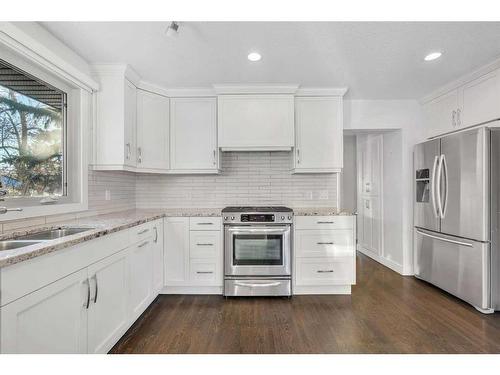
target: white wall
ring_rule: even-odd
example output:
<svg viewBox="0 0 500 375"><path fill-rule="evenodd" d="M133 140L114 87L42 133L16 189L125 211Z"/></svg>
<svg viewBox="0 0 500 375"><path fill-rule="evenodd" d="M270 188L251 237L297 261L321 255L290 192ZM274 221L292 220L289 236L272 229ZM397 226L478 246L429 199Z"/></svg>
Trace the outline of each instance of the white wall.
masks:
<svg viewBox="0 0 500 375"><path fill-rule="evenodd" d="M412 182L413 158L413 145L424 139L425 133L423 128L422 113L419 103L414 100L345 100L344 105L344 128L351 130L378 130L401 129L401 149L402 171L400 178L401 189L403 193L400 202L396 202L401 209L402 219L402 247L401 251L404 274L413 274L413 262L412 258L413 248L412 244L413 208L413 186Z"/></svg>
<svg viewBox="0 0 500 375"><path fill-rule="evenodd" d="M343 140L344 140L343 149L343 163L344 167L340 176L341 180L340 187L340 208L353 212L356 211L357 205L357 173L356 150L356 135L344 135Z"/></svg>

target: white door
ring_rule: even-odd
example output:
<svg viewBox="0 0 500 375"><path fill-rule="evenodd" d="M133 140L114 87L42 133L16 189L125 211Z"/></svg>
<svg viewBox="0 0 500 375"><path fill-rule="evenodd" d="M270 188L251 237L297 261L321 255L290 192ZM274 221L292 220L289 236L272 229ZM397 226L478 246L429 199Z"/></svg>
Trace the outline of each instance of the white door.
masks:
<svg viewBox="0 0 500 375"><path fill-rule="evenodd" d="M423 106L428 136L434 136L455 130L457 127L458 92L459 91L455 89L434 99Z"/></svg>
<svg viewBox="0 0 500 375"><path fill-rule="evenodd" d="M459 126L468 126L475 125L500 118L500 70L496 70L466 84L460 88L460 112L458 118Z"/></svg>
<svg viewBox="0 0 500 375"><path fill-rule="evenodd" d="M340 171L343 163L343 147L342 99L339 97L325 97L321 98L313 97L299 97L295 99L295 122L296 126L295 171L305 170L316 171L318 172Z"/></svg>
<svg viewBox="0 0 500 375"><path fill-rule="evenodd" d="M129 259L130 279L130 291L129 302L130 320L135 320L147 308L153 297L153 246L152 244L153 238L150 237L131 247Z"/></svg>
<svg viewBox="0 0 500 375"><path fill-rule="evenodd" d="M88 271L92 291L90 307L88 313L88 353L107 353L128 328L129 316L128 310L129 278L127 257L129 253L129 249L125 249L109 257L104 259L93 265L89 266Z"/></svg>
<svg viewBox="0 0 500 375"><path fill-rule="evenodd" d="M216 98L170 98L171 110L170 117L171 137L170 141L171 161L171 170L218 170L217 133L217 115Z"/></svg>
<svg viewBox="0 0 500 375"><path fill-rule="evenodd" d="M142 169L165 171L169 169L169 98L141 90L137 90L137 168Z"/></svg>
<svg viewBox="0 0 500 375"><path fill-rule="evenodd" d="M165 264L165 286L176 286L189 285L189 217L170 217L165 219L164 230L165 258L164 256Z"/></svg>
<svg viewBox="0 0 500 375"><path fill-rule="evenodd" d="M164 285L164 246L163 237L163 219L154 223L153 228L153 242L152 246L153 256L153 290L156 296L160 292Z"/></svg>
<svg viewBox="0 0 500 375"><path fill-rule="evenodd" d="M131 167L135 167L137 158L136 147L136 135L137 113L137 98L136 100L137 91L136 87L129 81L125 79L125 99L124 119L125 151L125 165Z"/></svg>
<svg viewBox="0 0 500 375"><path fill-rule="evenodd" d="M1 338L0 347L2 353L87 353L87 300L89 293L87 274L86 268L61 279L5 306L0 309L1 325Z"/></svg>

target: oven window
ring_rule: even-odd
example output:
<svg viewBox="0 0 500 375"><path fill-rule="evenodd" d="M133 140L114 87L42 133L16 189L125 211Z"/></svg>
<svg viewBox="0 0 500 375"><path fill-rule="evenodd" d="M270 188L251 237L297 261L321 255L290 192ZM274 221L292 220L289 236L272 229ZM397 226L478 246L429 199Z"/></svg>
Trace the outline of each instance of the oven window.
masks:
<svg viewBox="0 0 500 375"><path fill-rule="evenodd" d="M249 266L256 265L283 265L283 235L270 235L248 234L238 234L233 236L233 265L245 265Z"/></svg>

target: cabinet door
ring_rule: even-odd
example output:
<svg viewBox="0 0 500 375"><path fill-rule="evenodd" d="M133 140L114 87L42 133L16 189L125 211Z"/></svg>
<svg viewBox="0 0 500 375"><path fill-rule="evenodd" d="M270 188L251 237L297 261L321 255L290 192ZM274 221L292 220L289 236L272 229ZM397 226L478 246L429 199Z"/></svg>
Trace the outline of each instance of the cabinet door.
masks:
<svg viewBox="0 0 500 375"><path fill-rule="evenodd" d="M382 181L381 170L383 139L381 135L372 136L371 134L366 136L358 136L357 148L358 168L358 175L359 193L362 195L380 195L380 185Z"/></svg>
<svg viewBox="0 0 500 375"><path fill-rule="evenodd" d="M153 238L150 237L131 247L129 259L130 281L130 291L129 302L130 320L135 320L147 308L153 297Z"/></svg>
<svg viewBox="0 0 500 375"><path fill-rule="evenodd" d="M88 353L107 353L128 328L129 316L128 309L129 281L127 256L130 249L125 249L89 267L88 272L92 289L90 307L88 311Z"/></svg>
<svg viewBox="0 0 500 375"><path fill-rule="evenodd" d="M458 90L453 90L425 104L423 108L424 112L428 136L434 136L455 130L457 126L457 122L458 96Z"/></svg>
<svg viewBox="0 0 500 375"><path fill-rule="evenodd" d="M141 90L137 91L137 165L138 169L143 169L165 171L169 169L169 98Z"/></svg>
<svg viewBox="0 0 500 375"><path fill-rule="evenodd" d="M87 353L87 313L86 304L89 291L88 287L87 270L83 269L59 280L11 303L1 308L0 312L1 322L1 341L0 346L3 353Z"/></svg>
<svg viewBox="0 0 500 375"><path fill-rule="evenodd" d="M136 100L137 91L136 87L129 81L125 79L125 109L124 119L125 151L125 165L131 167L135 167L137 155L136 150L136 135L137 113L137 98Z"/></svg>
<svg viewBox="0 0 500 375"><path fill-rule="evenodd" d="M185 217L170 217L165 219L164 232L165 256L165 272L164 274L166 286L181 286L189 285L189 218Z"/></svg>
<svg viewBox="0 0 500 375"><path fill-rule="evenodd" d="M295 128L296 134L295 167L295 171L326 172L332 172L341 170L343 162L343 134L342 111L342 98L338 97L327 97L321 98L303 97L295 99Z"/></svg>
<svg viewBox="0 0 500 375"><path fill-rule="evenodd" d="M468 126L475 125L500 118L500 70L496 70L470 82L460 88L460 100L461 98L460 113L458 119L460 126Z"/></svg>
<svg viewBox="0 0 500 375"><path fill-rule="evenodd" d="M171 153L171 170L218 170L217 133L216 98L170 98L171 107L170 120L171 132L170 147Z"/></svg>
<svg viewBox="0 0 500 375"><path fill-rule="evenodd" d="M153 291L155 295L160 292L164 285L164 254L163 223L163 219L154 223L153 230L153 271Z"/></svg>

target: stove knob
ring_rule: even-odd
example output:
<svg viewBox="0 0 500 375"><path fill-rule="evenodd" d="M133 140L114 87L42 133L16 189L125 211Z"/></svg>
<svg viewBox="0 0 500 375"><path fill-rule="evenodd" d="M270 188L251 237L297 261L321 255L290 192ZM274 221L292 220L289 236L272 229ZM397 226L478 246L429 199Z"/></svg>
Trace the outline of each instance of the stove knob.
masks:
<svg viewBox="0 0 500 375"><path fill-rule="evenodd" d="M281 220L285 220L285 216L281 216Z"/></svg>
<svg viewBox="0 0 500 375"><path fill-rule="evenodd" d="M226 215L224 218L225 221L229 219L228 218Z"/></svg>
<svg viewBox="0 0 500 375"><path fill-rule="evenodd" d="M231 216L231 220L234 220L236 218L233 216Z"/></svg>
<svg viewBox="0 0 500 375"><path fill-rule="evenodd" d="M292 220L292 216L288 216L287 218L288 220Z"/></svg>

